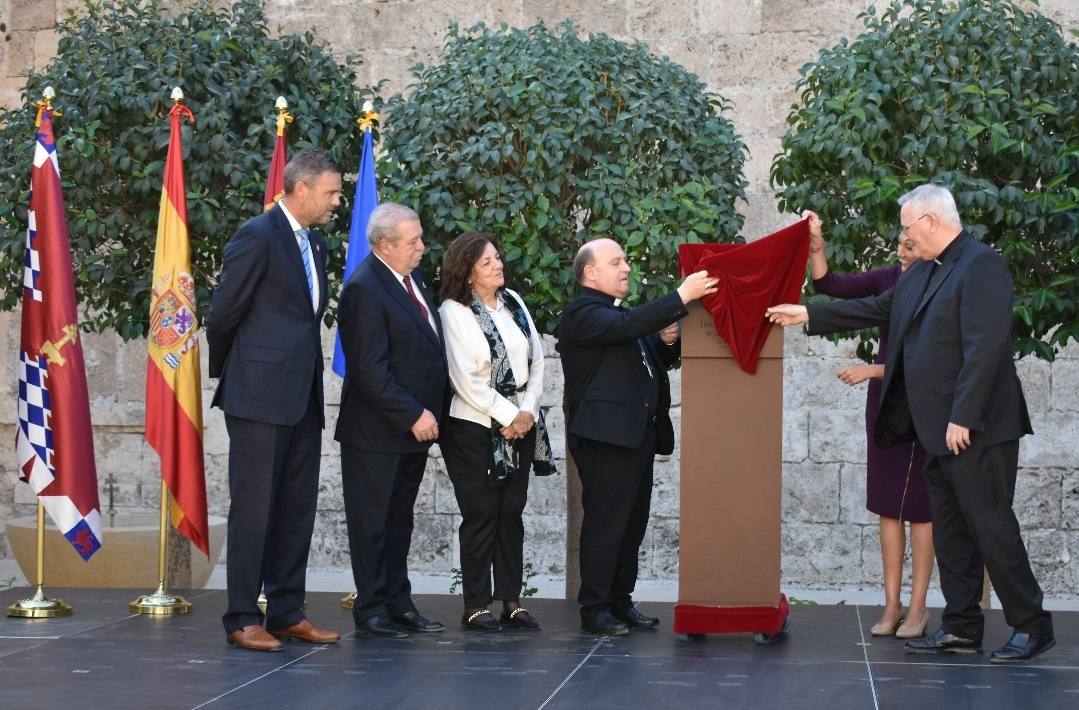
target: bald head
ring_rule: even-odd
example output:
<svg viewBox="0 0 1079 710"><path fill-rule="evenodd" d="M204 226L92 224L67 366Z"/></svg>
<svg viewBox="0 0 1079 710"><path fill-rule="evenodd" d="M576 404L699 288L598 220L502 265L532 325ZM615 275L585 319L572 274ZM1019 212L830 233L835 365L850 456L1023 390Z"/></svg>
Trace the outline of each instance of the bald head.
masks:
<svg viewBox="0 0 1079 710"><path fill-rule="evenodd" d="M628 293L629 266L621 246L613 240L605 238L590 241L581 246L573 262L574 277L580 285L602 292L614 298L624 298Z"/></svg>

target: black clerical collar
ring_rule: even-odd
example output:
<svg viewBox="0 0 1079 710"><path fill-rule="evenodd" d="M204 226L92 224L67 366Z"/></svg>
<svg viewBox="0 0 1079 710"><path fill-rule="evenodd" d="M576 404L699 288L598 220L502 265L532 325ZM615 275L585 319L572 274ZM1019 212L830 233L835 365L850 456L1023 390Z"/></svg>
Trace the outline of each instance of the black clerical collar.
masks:
<svg viewBox="0 0 1079 710"><path fill-rule="evenodd" d="M590 293L594 296L605 301L610 305L618 307L618 304L624 299L617 299L610 295L596 289L587 286L583 286L582 289Z"/></svg>
<svg viewBox="0 0 1079 710"><path fill-rule="evenodd" d="M953 238L953 239L940 253L932 262L937 266L942 265L950 251L955 247L957 243L963 235L962 231Z"/></svg>

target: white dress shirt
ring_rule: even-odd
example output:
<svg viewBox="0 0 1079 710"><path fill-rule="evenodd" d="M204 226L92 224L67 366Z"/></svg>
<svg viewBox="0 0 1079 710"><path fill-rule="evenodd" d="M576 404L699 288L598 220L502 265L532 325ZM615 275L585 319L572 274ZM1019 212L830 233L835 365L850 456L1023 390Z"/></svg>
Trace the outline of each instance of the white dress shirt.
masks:
<svg viewBox="0 0 1079 710"><path fill-rule="evenodd" d="M449 415L488 427L493 426L492 419L500 426L508 426L522 409L537 418L543 389L544 355L543 344L530 315L526 313L532 336L534 356L531 365L528 360L528 341L510 312L500 301L495 310L485 305L504 344L518 391L519 406L515 405L491 387L491 354L487 339L470 307L453 300L445 300L439 308L444 330L450 380L454 391ZM505 288L504 297L516 299L524 308L523 300L514 292Z"/></svg>
<svg viewBox="0 0 1079 710"><path fill-rule="evenodd" d="M430 308L421 294L418 285L413 281L413 291L417 300L424 304L424 307L427 312L427 319L432 330L437 333L437 328ZM377 258L394 276L406 294L408 290L404 283L404 276L400 274L375 252L370 253Z"/></svg>
<svg viewBox="0 0 1079 710"><path fill-rule="evenodd" d="M314 256L314 244L310 240L310 230L308 231L309 247L307 257L312 278L311 291L313 310L317 312L320 301L320 284ZM293 232L301 257L303 256L302 241L298 231L303 228L300 224L291 214L285 206L284 200L279 200L277 203L288 220Z"/></svg>

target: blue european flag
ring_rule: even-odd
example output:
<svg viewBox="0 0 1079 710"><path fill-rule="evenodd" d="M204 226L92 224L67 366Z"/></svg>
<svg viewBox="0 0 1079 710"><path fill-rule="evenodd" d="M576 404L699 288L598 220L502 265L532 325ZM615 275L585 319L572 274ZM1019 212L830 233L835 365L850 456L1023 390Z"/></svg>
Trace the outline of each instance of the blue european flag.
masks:
<svg viewBox="0 0 1079 710"><path fill-rule="evenodd" d="M368 130L364 132L364 139L354 200L346 258L346 263L342 285L346 282L355 269L370 252L366 236L367 225L371 213L378 204L378 195L373 152L372 132ZM332 369L340 377L345 377L345 360L339 332L336 338Z"/></svg>

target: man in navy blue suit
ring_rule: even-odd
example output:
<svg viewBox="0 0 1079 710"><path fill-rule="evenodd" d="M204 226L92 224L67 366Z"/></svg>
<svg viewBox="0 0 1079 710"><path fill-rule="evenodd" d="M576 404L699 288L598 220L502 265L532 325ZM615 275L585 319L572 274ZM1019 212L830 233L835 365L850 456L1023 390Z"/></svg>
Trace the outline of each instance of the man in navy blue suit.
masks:
<svg viewBox="0 0 1079 710"><path fill-rule="evenodd" d="M320 322L327 303L326 242L311 226L329 222L340 200L341 180L339 171L325 152L310 149L296 154L284 170L285 195L274 208L242 224L225 247L222 269L206 318L210 376L220 379L212 404L223 409L230 440L229 463L230 504L227 540L228 607L223 620L229 644L252 650L277 652L283 647L277 637L320 643L338 641L339 634L315 626L303 613L306 568L316 509L321 440L324 423ZM266 627L256 601L263 586L267 597Z"/></svg>
<svg viewBox="0 0 1079 710"><path fill-rule="evenodd" d="M338 325L346 361L346 373L335 439L341 444L343 492L353 573L357 592L353 613L358 633L402 638L410 632L440 632L444 625L421 616L412 601L406 561L413 531L413 509L426 464L428 450L438 437L439 424L449 400L447 365L438 310L429 295L419 263L424 250L422 227L417 213L401 204L382 203L371 214L366 232L371 252L349 278L343 290L338 313Z"/></svg>

